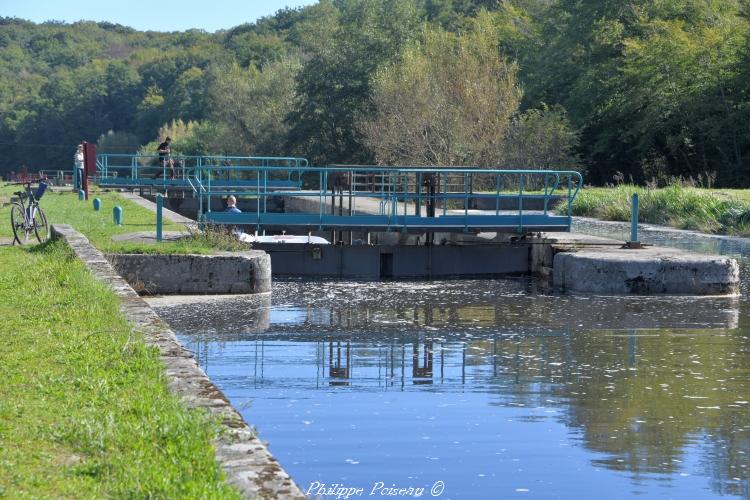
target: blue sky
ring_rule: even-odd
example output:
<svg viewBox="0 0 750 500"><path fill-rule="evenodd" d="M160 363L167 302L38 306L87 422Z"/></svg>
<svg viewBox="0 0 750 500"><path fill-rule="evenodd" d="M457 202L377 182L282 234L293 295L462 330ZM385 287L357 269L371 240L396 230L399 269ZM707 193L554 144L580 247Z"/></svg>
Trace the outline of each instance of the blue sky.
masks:
<svg viewBox="0 0 750 500"><path fill-rule="evenodd" d="M22 18L37 22L56 20L71 22L82 20L109 21L142 30L171 31L181 31L192 28L198 28L211 32L232 27L247 22L252 22L261 17L272 14L285 7L295 7L317 3L313 0L138 0L0 0L0 16Z"/></svg>

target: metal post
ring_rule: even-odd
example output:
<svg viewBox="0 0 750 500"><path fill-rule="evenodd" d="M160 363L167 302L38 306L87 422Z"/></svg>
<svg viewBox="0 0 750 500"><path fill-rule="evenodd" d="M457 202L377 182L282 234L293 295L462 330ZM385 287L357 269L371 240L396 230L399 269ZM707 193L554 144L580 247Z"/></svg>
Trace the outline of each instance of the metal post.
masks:
<svg viewBox="0 0 750 500"><path fill-rule="evenodd" d="M637 193L632 194L631 219L631 233L630 240L628 245L633 248L638 248L641 246L638 237L638 228L639 206L639 198Z"/></svg>
<svg viewBox="0 0 750 500"><path fill-rule="evenodd" d="M161 242L163 234L163 223L162 219L163 203L163 197L159 192L156 196L156 238L157 242Z"/></svg>
<svg viewBox="0 0 750 500"><path fill-rule="evenodd" d="M93 207L95 211L100 211L102 202L100 198L95 198L93 201Z"/></svg>

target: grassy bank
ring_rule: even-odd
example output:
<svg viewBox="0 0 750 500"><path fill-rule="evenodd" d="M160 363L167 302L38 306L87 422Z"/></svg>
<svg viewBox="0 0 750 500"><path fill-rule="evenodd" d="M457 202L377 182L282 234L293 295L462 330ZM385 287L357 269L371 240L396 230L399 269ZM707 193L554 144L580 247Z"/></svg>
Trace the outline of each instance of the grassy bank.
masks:
<svg viewBox="0 0 750 500"><path fill-rule="evenodd" d="M40 203L50 223L67 223L87 236L96 247L107 252L144 253L199 253L206 254L221 250L237 250L246 249L247 245L240 245L235 239L223 236L219 232L196 233L192 236L178 241L153 244L122 242L112 242L112 235L145 231L155 232L156 217L154 212L122 197L117 192L99 192L90 197L102 199L102 209L98 212L94 211L92 201L79 201L76 193L66 190L46 193ZM10 221L10 206L0 207L0 236L12 236ZM123 208L123 225L118 226L113 223L112 209L116 204ZM164 219L164 231L185 231L185 226ZM21 186L3 186L0 190L0 197L10 197L11 192L19 190Z"/></svg>
<svg viewBox="0 0 750 500"><path fill-rule="evenodd" d="M0 247L0 326L4 342L0 355L3 377L0 393L0 498L92 497L233 498L237 494L224 483L210 443L219 427L202 412L187 410L168 391L157 351L146 347L133 333L118 309L118 298L102 284L97 282L63 244L51 243L30 248Z"/></svg>
<svg viewBox="0 0 750 500"><path fill-rule="evenodd" d="M639 222L650 223L716 234L743 235L750 235L750 204L748 200L748 192L744 190L715 190L675 185L657 189L649 189L632 185L620 185L615 187L605 188L585 188L578 195L573 205L573 215L598 218L613 221L629 221L631 216L631 198L633 193L638 193L640 201Z"/></svg>

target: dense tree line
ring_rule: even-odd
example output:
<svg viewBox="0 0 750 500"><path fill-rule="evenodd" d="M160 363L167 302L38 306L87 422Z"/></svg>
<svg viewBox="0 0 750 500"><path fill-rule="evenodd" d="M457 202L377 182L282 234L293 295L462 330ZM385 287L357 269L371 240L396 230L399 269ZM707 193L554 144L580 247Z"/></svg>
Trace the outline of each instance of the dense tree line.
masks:
<svg viewBox="0 0 750 500"><path fill-rule="evenodd" d="M0 172L69 167L75 145L81 140L97 141L101 151L153 151L159 138L172 133L177 151L187 154L210 153L307 156L314 164L371 163L424 165L467 164L489 167L578 168L586 170L589 182L606 183L614 177L664 181L673 176L711 178L724 185L750 186L750 8L741 0L322 0L306 8L281 10L274 15L211 34L198 30L171 33L141 32L114 23L36 23L0 17Z"/></svg>

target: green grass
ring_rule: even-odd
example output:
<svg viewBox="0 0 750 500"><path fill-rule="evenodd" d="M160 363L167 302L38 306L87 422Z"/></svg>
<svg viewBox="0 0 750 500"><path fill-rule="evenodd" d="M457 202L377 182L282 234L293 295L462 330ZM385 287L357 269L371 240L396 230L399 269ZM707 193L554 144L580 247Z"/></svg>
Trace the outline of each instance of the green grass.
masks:
<svg viewBox="0 0 750 500"><path fill-rule="evenodd" d="M112 242L112 235L145 231L155 232L156 222L155 213L122 197L117 192L99 192L91 195L91 201L79 201L77 194L67 190L46 193L40 203L47 217L49 223L64 223L69 224L88 237L95 246L104 252L138 253L192 253L209 254L219 250L242 250L248 248L246 244L240 244L236 239L217 231L198 233L178 241L157 244L122 242ZM0 203L0 236L12 236L12 229L10 223L10 206L2 207ZM116 226L113 221L112 209L116 205L123 207L123 226ZM185 231L185 226L164 219L163 231ZM19 186L3 186L0 190L0 198L9 197L12 192L19 190ZM95 197L102 200L102 209L98 212L94 211L92 201Z"/></svg>
<svg viewBox="0 0 750 500"><path fill-rule="evenodd" d="M204 412L186 409L168 390L157 350L146 346L131 330L119 310L119 300L104 284L97 282L62 243L54 242L25 248L0 246L0 311L3 346L0 355L3 377L0 394L0 497L17 498L103 497L236 498L236 493L224 482L210 442L220 427Z"/></svg>
<svg viewBox="0 0 750 500"><path fill-rule="evenodd" d="M750 189L728 189L724 188L726 189L710 190L711 193L726 197L750 204Z"/></svg>
<svg viewBox="0 0 750 500"><path fill-rule="evenodd" d="M599 218L604 220L621 221L630 221L631 211L631 198L633 193L638 193L640 202L639 221L649 223L718 234L750 235L750 192L743 190L713 190L686 186L674 185L657 189L649 189L638 186L622 184L615 187L601 188L586 188L581 190L573 204L573 215Z"/></svg>

